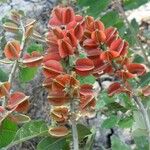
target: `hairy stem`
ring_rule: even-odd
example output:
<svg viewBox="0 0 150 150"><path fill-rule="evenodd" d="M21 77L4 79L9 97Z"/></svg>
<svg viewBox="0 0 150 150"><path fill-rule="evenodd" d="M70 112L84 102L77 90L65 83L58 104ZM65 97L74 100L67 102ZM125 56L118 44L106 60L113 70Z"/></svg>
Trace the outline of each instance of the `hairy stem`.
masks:
<svg viewBox="0 0 150 150"><path fill-rule="evenodd" d="M130 22L129 22L124 10L122 6L121 5L119 0L114 0L115 4L118 8L123 18L128 26L130 30L130 31L134 37L136 41L136 44L141 48L141 52L145 60L145 64L149 67L150 67L150 62L146 53L146 51L143 46L142 42L140 41L136 35L136 33L134 29L131 25Z"/></svg>

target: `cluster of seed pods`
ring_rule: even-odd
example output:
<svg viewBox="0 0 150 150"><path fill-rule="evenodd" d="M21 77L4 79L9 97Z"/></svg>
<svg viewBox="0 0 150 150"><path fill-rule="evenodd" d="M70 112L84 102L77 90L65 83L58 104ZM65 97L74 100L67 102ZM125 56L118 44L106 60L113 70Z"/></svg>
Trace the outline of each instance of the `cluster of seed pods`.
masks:
<svg viewBox="0 0 150 150"><path fill-rule="evenodd" d="M50 134L57 136L63 136L69 133L68 129L64 126L69 120L70 114L70 110L68 104L72 101L77 101L78 106L77 109L82 114L87 111L94 109L95 103L95 94L92 85L85 84L81 85L79 81L77 80L77 76L87 76L92 75L98 78L103 74L107 74L118 78L118 82L114 82L109 86L108 91L109 96L119 93L124 92L131 96L132 92L131 87L127 79L138 77L146 73L146 69L144 65L135 63L132 63L132 59L128 57L128 43L123 39L119 35L117 29L113 27L105 28L104 24L100 20L96 20L90 16L85 17L75 14L74 10L70 7L64 7L58 6L53 9L48 25L49 27L49 31L47 34L47 42L48 48L46 54L43 59L43 72L45 76L45 80L43 84L49 91L48 99L51 105L54 106L51 112L51 116L54 123L54 125L50 130ZM75 58L72 64L69 64L69 60L72 56ZM79 55L83 53L85 54L84 58Z"/></svg>

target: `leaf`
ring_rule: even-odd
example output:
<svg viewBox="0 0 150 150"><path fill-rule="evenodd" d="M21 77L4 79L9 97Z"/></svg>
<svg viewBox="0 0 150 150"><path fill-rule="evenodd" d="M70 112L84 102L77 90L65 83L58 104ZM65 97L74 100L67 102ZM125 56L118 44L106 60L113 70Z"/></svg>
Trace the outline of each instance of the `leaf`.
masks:
<svg viewBox="0 0 150 150"><path fill-rule="evenodd" d="M144 61L144 59L141 55L137 54L134 56L133 63L143 63Z"/></svg>
<svg viewBox="0 0 150 150"><path fill-rule="evenodd" d="M27 82L33 79L35 76L37 72L37 67L30 68L26 67L27 68L20 68L19 73L19 78L21 82Z"/></svg>
<svg viewBox="0 0 150 150"><path fill-rule="evenodd" d="M77 78L80 82L80 84L94 84L96 80L94 76L92 75L88 75L90 76L84 76L86 77L81 76L77 76Z"/></svg>
<svg viewBox="0 0 150 150"><path fill-rule="evenodd" d="M135 145L136 143L137 150L148 150L149 148L148 137L144 136L139 136L141 137L134 137Z"/></svg>
<svg viewBox="0 0 150 150"><path fill-rule="evenodd" d="M97 18L100 14L101 13L107 8L110 2L110 0L78 0L77 3L79 6L79 7L84 9L86 7L87 9L86 14L94 17Z"/></svg>
<svg viewBox="0 0 150 150"><path fill-rule="evenodd" d="M103 108L107 105L113 103L115 101L114 97L109 97L106 91L102 91L99 95L98 97L98 101L96 103L96 110L99 110Z"/></svg>
<svg viewBox="0 0 150 150"><path fill-rule="evenodd" d="M48 134L48 128L45 122L37 120L33 121L31 121L23 125L17 132L14 139L13 140L6 148L8 148L20 143L24 142L25 141L36 137L43 136Z"/></svg>
<svg viewBox="0 0 150 150"><path fill-rule="evenodd" d="M136 34L137 34L139 30L139 26L135 18L131 20L131 26Z"/></svg>
<svg viewBox="0 0 150 150"><path fill-rule="evenodd" d="M31 54L33 51L37 51L41 53L43 52L43 48L42 44L33 43L31 44L27 47L27 52Z"/></svg>
<svg viewBox="0 0 150 150"><path fill-rule="evenodd" d="M85 126L81 124L77 124L78 136L80 141L87 136L91 134L91 133L90 129Z"/></svg>
<svg viewBox="0 0 150 150"><path fill-rule="evenodd" d="M109 12L102 16L101 20L105 25L106 27L113 26L118 22L121 21L119 19L119 15L117 11L109 11ZM113 18L113 19L112 20L112 18Z"/></svg>
<svg viewBox="0 0 150 150"><path fill-rule="evenodd" d="M67 150L66 147L66 146L69 147L68 143L66 142L66 138L62 137L64 138L57 138L51 137L47 137L42 140L40 142L37 147L37 150Z"/></svg>
<svg viewBox="0 0 150 150"><path fill-rule="evenodd" d="M112 150L131 150L131 149L128 145L121 141L118 137L114 136L111 137L112 145Z"/></svg>
<svg viewBox="0 0 150 150"><path fill-rule="evenodd" d="M111 116L105 120L103 122L101 126L103 128L110 128L114 127L117 123L118 121L118 117L113 115Z"/></svg>
<svg viewBox="0 0 150 150"><path fill-rule="evenodd" d="M0 81L3 82L7 81L8 80L8 76L0 67Z"/></svg>
<svg viewBox="0 0 150 150"><path fill-rule="evenodd" d="M144 75L139 77L140 79L140 83L138 84L142 87L143 87L149 84L150 82L150 72L148 72Z"/></svg>
<svg viewBox="0 0 150 150"><path fill-rule="evenodd" d="M128 128L132 127L134 121L132 116L128 116L130 117L121 118L118 123L118 126L121 128Z"/></svg>
<svg viewBox="0 0 150 150"><path fill-rule="evenodd" d="M125 10L135 9L144 4L148 2L150 0L123 0L123 5Z"/></svg>
<svg viewBox="0 0 150 150"><path fill-rule="evenodd" d="M13 139L17 131L17 127L16 123L15 123L10 120L7 119L3 121L0 127L0 148L1 148L8 145Z"/></svg>

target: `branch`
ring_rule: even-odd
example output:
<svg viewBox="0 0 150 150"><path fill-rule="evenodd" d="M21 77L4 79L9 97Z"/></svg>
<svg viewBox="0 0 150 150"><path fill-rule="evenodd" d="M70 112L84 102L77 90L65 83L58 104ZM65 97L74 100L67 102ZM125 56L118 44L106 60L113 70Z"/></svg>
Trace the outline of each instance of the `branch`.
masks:
<svg viewBox="0 0 150 150"><path fill-rule="evenodd" d="M20 59L21 58L23 54L23 50L25 43L26 38L25 35L25 29L23 24L21 20L20 19L20 24L22 29L23 35L22 33L22 37L20 49L21 51L20 50L19 58L16 60L15 60L10 73L9 76L8 82L9 82L11 86L15 75L15 73L16 72L18 65L18 59ZM8 99L9 98L5 98L3 105L3 107L5 107L7 103Z"/></svg>
<svg viewBox="0 0 150 150"><path fill-rule="evenodd" d="M118 8L120 12L123 17L123 18L126 22L126 23L128 26L130 30L130 31L136 40L137 45L141 48L141 51L143 56L145 60L145 65L146 63L149 68L150 66L150 62L146 53L146 51L143 46L142 42L140 41L136 35L134 28L132 27L128 19L127 18L127 17L123 8L121 5L119 0L114 0L115 4Z"/></svg>

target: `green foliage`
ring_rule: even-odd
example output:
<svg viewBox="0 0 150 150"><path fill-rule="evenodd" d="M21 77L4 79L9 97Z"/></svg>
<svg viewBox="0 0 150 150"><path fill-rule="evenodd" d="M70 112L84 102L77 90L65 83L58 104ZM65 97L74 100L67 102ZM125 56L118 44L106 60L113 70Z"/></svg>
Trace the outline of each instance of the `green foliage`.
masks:
<svg viewBox="0 0 150 150"><path fill-rule="evenodd" d="M77 78L80 82L80 84L94 84L96 80L94 76L92 75L90 75L85 77L81 76L77 76Z"/></svg>
<svg viewBox="0 0 150 150"><path fill-rule="evenodd" d="M3 82L7 81L8 79L8 75L3 71L4 70L0 68L0 81Z"/></svg>
<svg viewBox="0 0 150 150"><path fill-rule="evenodd" d="M150 0L123 0L123 5L125 9L126 10L138 8L140 6L148 2Z"/></svg>
<svg viewBox="0 0 150 150"><path fill-rule="evenodd" d="M96 18L99 17L100 13L101 13L107 8L110 3L110 0L77 0L77 3L81 9L84 9L86 6L87 10L86 14L92 16Z"/></svg>
<svg viewBox="0 0 150 150"><path fill-rule="evenodd" d="M144 58L140 55L139 54L135 54L133 61L135 63L143 63L144 62Z"/></svg>
<svg viewBox="0 0 150 150"><path fill-rule="evenodd" d="M51 136L47 137L42 140L41 141L38 145L37 148L37 150L69 150L69 147L68 143L66 142L66 138L65 137L61 138L49 137ZM67 146L68 148L66 148Z"/></svg>
<svg viewBox="0 0 150 150"><path fill-rule="evenodd" d="M7 146L13 139L15 136L17 130L17 126L16 123L12 122L11 120L5 119L2 123L2 125L0 127L0 148Z"/></svg>
<svg viewBox="0 0 150 150"><path fill-rule="evenodd" d="M121 128L128 128L132 127L134 121L132 116L127 116L125 117L120 119L118 123L118 126Z"/></svg>
<svg viewBox="0 0 150 150"><path fill-rule="evenodd" d="M128 145L123 142L116 136L112 136L111 140L112 142L112 150L131 150L131 149Z"/></svg>
<svg viewBox="0 0 150 150"><path fill-rule="evenodd" d="M20 143L24 142L25 141L36 137L43 136L48 134L48 128L45 122L36 120L37 121L31 121L23 125L17 132L14 139L12 141L7 147L8 148Z"/></svg>
<svg viewBox="0 0 150 150"><path fill-rule="evenodd" d="M37 72L37 67L31 68L25 67L27 68L20 68L19 73L19 77L20 81L24 83L25 82L27 82L33 79L35 76Z"/></svg>
<svg viewBox="0 0 150 150"><path fill-rule="evenodd" d="M80 141L87 136L91 134L91 133L90 129L85 126L81 124L77 124L77 127L79 140Z"/></svg>
<svg viewBox="0 0 150 150"><path fill-rule="evenodd" d="M32 53L33 51L37 51L41 53L43 52L43 45L41 44L34 43L30 44L27 48L27 51L28 53Z"/></svg>
<svg viewBox="0 0 150 150"><path fill-rule="evenodd" d="M138 84L142 87L150 84L150 72L148 72L144 75L139 77L140 79L140 84Z"/></svg>
<svg viewBox="0 0 150 150"><path fill-rule="evenodd" d="M101 126L103 128L110 128L114 127L117 123L119 118L118 119L117 115L112 115L105 120L103 122Z"/></svg>
<svg viewBox="0 0 150 150"><path fill-rule="evenodd" d="M149 148L148 137L144 136L139 136L141 137L134 137L134 139L136 146L137 150L148 150Z"/></svg>

